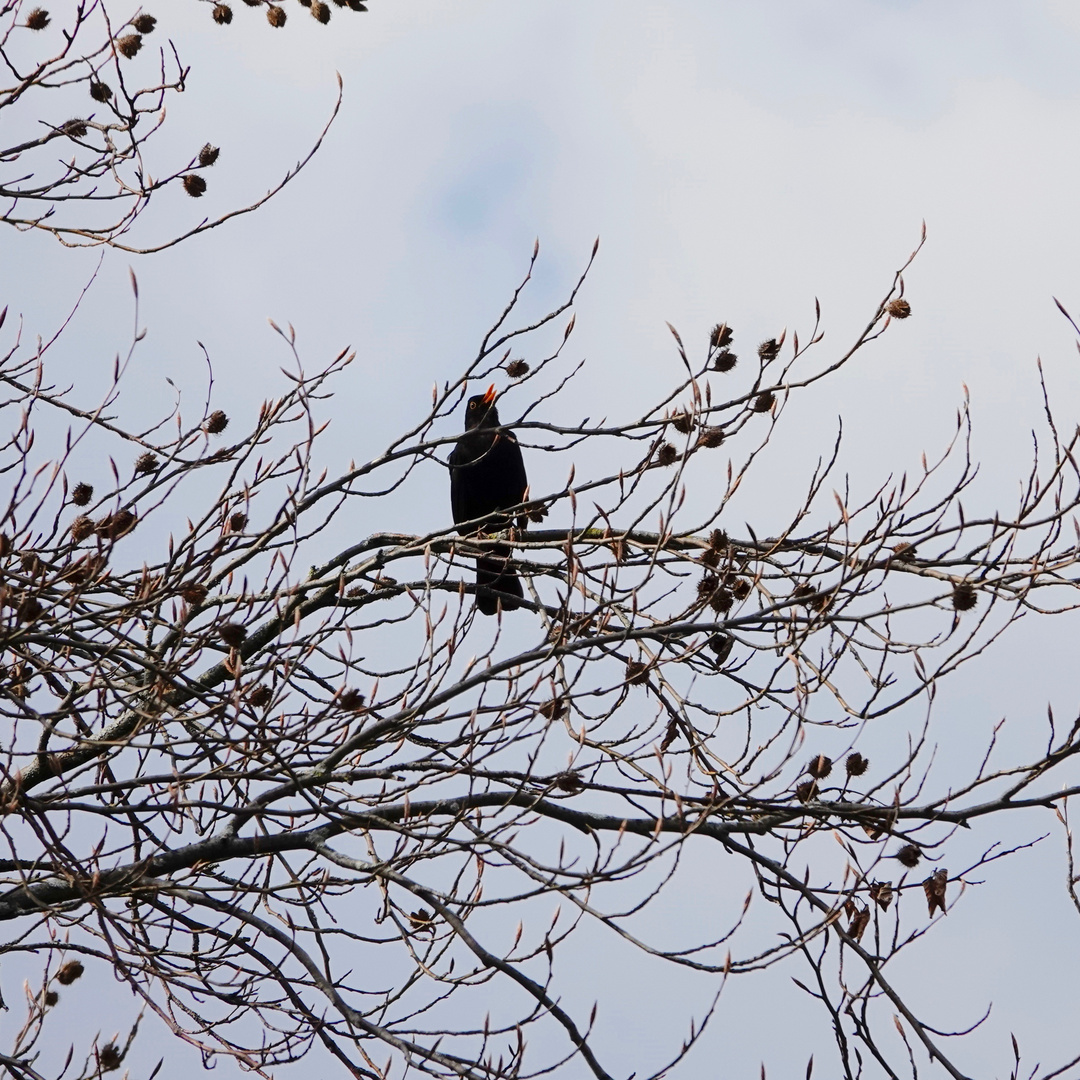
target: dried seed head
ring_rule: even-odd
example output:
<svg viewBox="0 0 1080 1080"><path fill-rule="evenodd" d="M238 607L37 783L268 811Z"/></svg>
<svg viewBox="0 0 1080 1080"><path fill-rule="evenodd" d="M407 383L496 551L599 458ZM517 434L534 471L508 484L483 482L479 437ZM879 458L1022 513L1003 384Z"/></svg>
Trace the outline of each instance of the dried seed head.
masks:
<svg viewBox="0 0 1080 1080"><path fill-rule="evenodd" d="M725 662L730 655L734 644L734 639L726 634L718 633L711 636L708 642L708 646L716 655L716 662L719 664Z"/></svg>
<svg viewBox="0 0 1080 1080"><path fill-rule="evenodd" d="M126 58L132 58L140 51L142 44L142 37L138 34L129 34L117 39L115 44L118 51Z"/></svg>
<svg viewBox="0 0 1080 1080"><path fill-rule="evenodd" d="M758 395L751 404L752 411L759 413L767 413L772 409L776 399L774 393L770 392L765 392Z"/></svg>
<svg viewBox="0 0 1080 1080"><path fill-rule="evenodd" d="M923 887L928 902L929 916L933 917L936 908L940 909L942 913L946 914L946 889L948 878L947 871L943 868L939 868L929 877L923 881Z"/></svg>
<svg viewBox="0 0 1080 1080"><path fill-rule="evenodd" d="M752 587L750 581L740 578L735 580L732 586L732 590L734 597L738 600L744 600L750 594Z"/></svg>
<svg viewBox="0 0 1080 1080"><path fill-rule="evenodd" d="M226 429L229 423L229 418L222 410L215 410L208 418L204 426L204 430L210 434L220 434Z"/></svg>
<svg viewBox="0 0 1080 1080"><path fill-rule="evenodd" d="M56 1005L59 1000L59 995L56 991L50 990L45 993L44 998L44 1004L48 1007Z"/></svg>
<svg viewBox="0 0 1080 1080"><path fill-rule="evenodd" d="M60 130L67 136L74 139L83 138L87 133L87 125L85 120L74 118L61 125Z"/></svg>
<svg viewBox="0 0 1080 1080"><path fill-rule="evenodd" d="M159 465L159 459L152 452L145 452L137 458L134 467L136 473L147 473L155 471Z"/></svg>
<svg viewBox="0 0 1080 1080"><path fill-rule="evenodd" d="M851 777L857 777L863 775L867 770L869 766L869 760L859 753L855 752L848 755L845 762L845 767L847 775Z"/></svg>
<svg viewBox="0 0 1080 1080"><path fill-rule="evenodd" d="M674 428L679 432L685 434L689 433L694 428L694 421L692 416L687 412L677 412L671 418L671 422Z"/></svg>
<svg viewBox="0 0 1080 1080"><path fill-rule="evenodd" d="M733 332L726 323L719 323L713 327L710 336L710 349L722 349L727 347L733 339Z"/></svg>
<svg viewBox="0 0 1080 1080"><path fill-rule="evenodd" d="M699 434L698 445L707 448L714 448L722 445L725 439L725 433L722 427L711 426L702 428Z"/></svg>
<svg viewBox="0 0 1080 1080"><path fill-rule="evenodd" d="M713 593L709 600L709 604L713 611L719 614L724 614L731 610L733 602L733 595L731 591L726 588L720 588Z"/></svg>
<svg viewBox="0 0 1080 1080"><path fill-rule="evenodd" d="M725 349L719 352L714 359L713 364L713 369L719 372L724 373L731 371L736 365L738 356L729 350Z"/></svg>
<svg viewBox="0 0 1080 1080"><path fill-rule="evenodd" d="M208 593L207 587L201 584L195 583L189 583L180 589L179 594L184 601L190 605L197 606L203 603Z"/></svg>
<svg viewBox="0 0 1080 1080"><path fill-rule="evenodd" d="M414 912L408 914L408 920L414 932L419 933L433 933L435 928L433 915L425 909L421 908Z"/></svg>
<svg viewBox="0 0 1080 1080"><path fill-rule="evenodd" d="M268 704L272 698L272 692L269 687L262 685L257 685L248 693L248 701L253 707L260 708Z"/></svg>
<svg viewBox="0 0 1080 1080"><path fill-rule="evenodd" d="M98 1059L102 1071L114 1071L120 1068L123 1058L121 1052L115 1044L111 1042L98 1051Z"/></svg>
<svg viewBox="0 0 1080 1080"><path fill-rule="evenodd" d="M325 25L329 22L331 13L328 5L320 0L312 0L311 7L311 14L316 20Z"/></svg>
<svg viewBox="0 0 1080 1080"><path fill-rule="evenodd" d="M267 19L272 27L279 28L285 25L287 17L285 10L279 6L275 5L270 5L267 10Z"/></svg>
<svg viewBox="0 0 1080 1080"><path fill-rule="evenodd" d="M910 543L900 543L891 548L896 558L903 561L912 561L915 557L914 545Z"/></svg>
<svg viewBox="0 0 1080 1080"><path fill-rule="evenodd" d="M16 615L20 622L31 623L35 621L40 617L44 610L40 602L33 596L26 596L18 605L16 609Z"/></svg>
<svg viewBox="0 0 1080 1080"><path fill-rule="evenodd" d="M238 512L231 515L229 519L229 529L231 532L238 533L243 531L247 524L248 518L246 514Z"/></svg>
<svg viewBox="0 0 1080 1080"><path fill-rule="evenodd" d="M800 802L807 803L817 795L817 786L816 781L811 780L799 784L795 789L795 793Z"/></svg>
<svg viewBox="0 0 1080 1080"><path fill-rule="evenodd" d="M715 529L711 531L709 538L709 544L711 548L718 551L727 547L729 543L727 534L723 530Z"/></svg>
<svg viewBox="0 0 1080 1080"><path fill-rule="evenodd" d="M188 195L194 198L199 198L204 194L207 188L206 181L199 175L193 173L184 175L182 183L184 188Z"/></svg>
<svg viewBox="0 0 1080 1080"><path fill-rule="evenodd" d="M233 15L232 9L227 4L219 4L214 7L212 14L214 21L220 25L226 25L231 23Z"/></svg>
<svg viewBox="0 0 1080 1080"><path fill-rule="evenodd" d="M77 960L71 960L64 963L57 972L56 979L59 983L66 986L71 984L81 977L85 970L83 964Z"/></svg>
<svg viewBox="0 0 1080 1080"><path fill-rule="evenodd" d="M894 857L906 867L911 868L915 867L919 863L922 854L919 848L914 844L907 844L897 852Z"/></svg>
<svg viewBox="0 0 1080 1080"><path fill-rule="evenodd" d="M21 569L30 574L36 573L42 567L42 562L39 556L33 551L25 551L20 554L19 560Z"/></svg>
<svg viewBox="0 0 1080 1080"><path fill-rule="evenodd" d="M775 360L779 354L780 348L780 344L775 338L762 341L758 348L758 355L761 360L766 363Z"/></svg>
<svg viewBox="0 0 1080 1080"><path fill-rule="evenodd" d="M203 167L208 167L214 165L220 154L220 149L206 142L198 154L198 164Z"/></svg>
<svg viewBox="0 0 1080 1080"><path fill-rule="evenodd" d="M107 539L116 539L131 531L135 527L136 519L134 514L126 510L120 510L114 513L109 514L99 520L93 530L100 536Z"/></svg>
<svg viewBox="0 0 1080 1080"><path fill-rule="evenodd" d="M224 643L233 648L239 647L245 640L248 632L246 627L242 624L234 622L222 623L218 628L218 635Z"/></svg>
<svg viewBox="0 0 1080 1080"><path fill-rule="evenodd" d="M92 498L94 489L93 486L84 482L78 482L72 490L70 495L70 499L73 504L79 506L86 506Z"/></svg>
<svg viewBox="0 0 1080 1080"><path fill-rule="evenodd" d="M92 98L97 101L103 103L108 102L113 95L111 88L103 82L95 79L91 79L89 87L89 91Z"/></svg>
<svg viewBox="0 0 1080 1080"><path fill-rule="evenodd" d="M530 369L529 364L523 359L513 359L507 364L505 369L508 376L512 378L518 378L522 377L528 373Z"/></svg>
<svg viewBox="0 0 1080 1080"><path fill-rule="evenodd" d="M807 773L815 779L824 779L832 772L832 760L821 753L811 760L806 769Z"/></svg>
<svg viewBox="0 0 1080 1080"><path fill-rule="evenodd" d="M976 606L978 598L974 586L967 582L962 582L955 586L952 596L952 604L955 610L959 612L971 610Z"/></svg>
<svg viewBox="0 0 1080 1080"><path fill-rule="evenodd" d="M70 534L74 542L78 543L85 539L94 532L95 527L93 522L87 515L79 515L73 519L69 527Z"/></svg>
<svg viewBox="0 0 1080 1080"><path fill-rule="evenodd" d="M557 775L554 780L554 784L560 790L572 794L579 793L584 790L585 785L578 774L574 771L568 770Z"/></svg>
<svg viewBox="0 0 1080 1080"><path fill-rule="evenodd" d="M45 9L39 8L35 8L29 14L26 21L26 27L32 30L42 30L49 24L50 20L49 14Z"/></svg>
<svg viewBox="0 0 1080 1080"><path fill-rule="evenodd" d="M712 596L719 586L719 580L717 576L711 573L703 576L698 582L697 591L700 600L707 600Z"/></svg>
<svg viewBox="0 0 1080 1080"><path fill-rule="evenodd" d="M805 604L810 603L817 593L814 587L806 583L802 583L795 587L791 594L791 598L797 602Z"/></svg>
<svg viewBox="0 0 1080 1080"><path fill-rule="evenodd" d="M149 34L154 30L157 21L155 17L149 14L143 13L133 20L132 25L139 33L144 35Z"/></svg>
<svg viewBox="0 0 1080 1080"><path fill-rule="evenodd" d="M886 307L886 312L892 317L896 319L904 319L910 316L911 312L910 304L905 300L900 297L889 302Z"/></svg>
<svg viewBox="0 0 1080 1080"><path fill-rule="evenodd" d="M707 548L700 557L700 563L711 568L716 568L720 559L720 554L716 549Z"/></svg>
<svg viewBox="0 0 1080 1080"><path fill-rule="evenodd" d="M657 456L657 460L661 466L669 466L675 463L678 459L678 452L672 444L668 443L664 443L659 449Z"/></svg>
<svg viewBox="0 0 1080 1080"><path fill-rule="evenodd" d="M548 701L541 705L538 711L543 716L549 720L561 719L568 712L566 699L556 698Z"/></svg>
<svg viewBox="0 0 1080 1080"><path fill-rule="evenodd" d="M338 698L338 703L339 707L346 711L353 712L360 712L364 710L365 700L364 695L355 689L347 689L340 694Z"/></svg>
<svg viewBox="0 0 1080 1080"><path fill-rule="evenodd" d="M635 660L629 660L626 665L626 671L625 678L627 683L631 685L640 685L647 684L647 675L648 665L643 662Z"/></svg>

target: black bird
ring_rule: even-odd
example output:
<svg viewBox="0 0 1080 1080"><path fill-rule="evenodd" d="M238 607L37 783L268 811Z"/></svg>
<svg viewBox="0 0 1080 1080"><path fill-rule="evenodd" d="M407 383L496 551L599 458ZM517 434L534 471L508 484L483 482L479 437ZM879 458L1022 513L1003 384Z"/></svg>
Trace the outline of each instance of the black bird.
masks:
<svg viewBox="0 0 1080 1080"><path fill-rule="evenodd" d="M500 422L495 403L495 389L493 384L485 394L468 398L465 420L465 432L458 440L449 458L452 512L460 533L501 530L511 526L513 516L500 512L523 502L527 492L527 479L519 443L512 432L498 429ZM491 555L477 559L477 606L486 615L495 615L500 600L505 610L517 609L524 594L521 583L511 564L509 548L498 547ZM522 514L519 519L523 529L527 518ZM474 522L470 527L462 527L464 522Z"/></svg>

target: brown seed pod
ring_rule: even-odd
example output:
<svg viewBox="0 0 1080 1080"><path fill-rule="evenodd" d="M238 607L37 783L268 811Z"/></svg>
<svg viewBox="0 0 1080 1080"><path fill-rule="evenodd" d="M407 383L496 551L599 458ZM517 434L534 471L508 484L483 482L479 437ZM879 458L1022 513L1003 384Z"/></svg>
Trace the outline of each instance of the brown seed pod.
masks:
<svg viewBox="0 0 1080 1080"><path fill-rule="evenodd" d="M113 95L111 88L103 82L95 79L91 79L89 87L89 91L92 98L99 102L104 103L110 100Z"/></svg>
<svg viewBox="0 0 1080 1080"><path fill-rule="evenodd" d="M229 419L223 411L219 410L215 410L208 418L204 426L204 430L210 434L220 434L226 429L229 423Z"/></svg>
<svg viewBox="0 0 1080 1080"><path fill-rule="evenodd" d="M671 418L672 426L679 432L685 434L689 433L694 427L694 421L692 415L685 411L681 411L674 414Z"/></svg>
<svg viewBox="0 0 1080 1080"><path fill-rule="evenodd" d="M548 720L552 720L559 719L566 715L568 711L566 699L556 698L548 701L541 705L538 712Z"/></svg>
<svg viewBox="0 0 1080 1080"><path fill-rule="evenodd" d="M726 588L719 588L713 593L709 599L709 604L713 611L719 614L726 614L732 607L734 598L732 592Z"/></svg>
<svg viewBox="0 0 1080 1080"><path fill-rule="evenodd" d="M714 359L712 367L718 372L725 373L731 371L736 365L738 356L729 350L725 349L719 352Z"/></svg>
<svg viewBox="0 0 1080 1080"><path fill-rule="evenodd" d="M242 645L248 634L247 628L242 624L234 622L222 623L218 628L218 634L222 641L232 648L236 648Z"/></svg>
<svg viewBox="0 0 1080 1080"><path fill-rule="evenodd" d="M646 685L648 680L647 677L648 665L643 662L635 660L629 660L626 665L626 672L625 679L628 684L633 685Z"/></svg>
<svg viewBox="0 0 1080 1080"><path fill-rule="evenodd" d="M220 153L220 149L206 142L201 149L198 156L198 162L201 167L208 167L214 165L218 158Z"/></svg>
<svg viewBox="0 0 1080 1080"><path fill-rule="evenodd" d="M253 707L260 708L266 705L271 701L273 694L269 687L262 685L257 685L248 693L248 701Z"/></svg>
<svg viewBox="0 0 1080 1080"><path fill-rule="evenodd" d="M95 529L93 521L87 515L79 515L73 519L69 526L69 531L73 541L79 543L93 533Z"/></svg>
<svg viewBox="0 0 1080 1080"><path fill-rule="evenodd" d="M946 914L946 889L948 878L947 871L943 868L939 868L929 877L923 881L923 887L928 902L929 916L933 917L936 908L940 909L942 914Z"/></svg>
<svg viewBox="0 0 1080 1080"><path fill-rule="evenodd" d="M918 864L922 856L921 850L914 844L907 844L896 853L894 857L905 867L912 868Z"/></svg>
<svg viewBox="0 0 1080 1080"><path fill-rule="evenodd" d="M364 710L365 700L364 695L355 689L347 689L340 694L338 698L338 703L339 707L346 711L353 712L360 712Z"/></svg>
<svg viewBox="0 0 1080 1080"><path fill-rule="evenodd" d="M123 1059L123 1055L119 1049L115 1044L111 1042L98 1051L98 1061L103 1072L114 1071L119 1069Z"/></svg>
<svg viewBox="0 0 1080 1080"><path fill-rule="evenodd" d="M909 317L911 313L911 308L909 302L901 298L897 298L889 302L886 306L886 311L892 318L899 319L905 319Z"/></svg>
<svg viewBox="0 0 1080 1080"><path fill-rule="evenodd" d="M720 560L720 553L713 548L709 548L704 551L700 557L700 562L704 565L711 568L716 568Z"/></svg>
<svg viewBox="0 0 1080 1080"><path fill-rule="evenodd" d="M585 785L578 774L574 771L568 770L557 775L554 780L554 785L560 790L572 794L579 793L584 790Z"/></svg>
<svg viewBox="0 0 1080 1080"><path fill-rule="evenodd" d="M750 581L738 577L731 586L734 597L738 600L743 600L749 595L752 590L752 586Z"/></svg>
<svg viewBox="0 0 1080 1080"><path fill-rule="evenodd" d="M825 779L831 772L833 763L832 759L823 754L819 754L809 762L806 770L809 775L816 779Z"/></svg>
<svg viewBox="0 0 1080 1080"><path fill-rule="evenodd" d="M697 592L699 600L705 601L709 599L719 587L719 579L715 574L707 573L699 581L697 587Z"/></svg>
<svg viewBox="0 0 1080 1080"><path fill-rule="evenodd" d="M710 349L722 349L727 347L733 339L733 332L726 323L718 323L712 329L710 333Z"/></svg>
<svg viewBox="0 0 1080 1080"><path fill-rule="evenodd" d="M795 793L800 802L807 803L817 795L817 785L816 781L810 780L799 784L795 789Z"/></svg>
<svg viewBox="0 0 1080 1080"><path fill-rule="evenodd" d="M49 24L50 20L49 14L46 10L39 7L32 10L29 14L25 24L27 28L35 31L44 29Z"/></svg>
<svg viewBox="0 0 1080 1080"><path fill-rule="evenodd" d="M751 404L752 411L759 413L766 413L770 411L775 403L776 400L774 392L765 392L758 395Z"/></svg>
<svg viewBox="0 0 1080 1080"><path fill-rule="evenodd" d="M159 467L159 459L152 452L145 452L137 458L134 467L136 473L148 473L153 472Z"/></svg>
<svg viewBox="0 0 1080 1080"><path fill-rule="evenodd" d="M522 377L528 373L530 369L529 363L522 359L513 359L507 364L505 369L508 376L512 378L518 378Z"/></svg>
<svg viewBox="0 0 1080 1080"><path fill-rule="evenodd" d="M131 531L136 526L137 520L134 514L126 510L120 510L102 517L94 526L94 531L104 539L116 539Z"/></svg>
<svg viewBox="0 0 1080 1080"><path fill-rule="evenodd" d="M115 43L118 51L123 56L129 59L134 58L141 48L142 44L142 37L138 34L129 34L117 39Z"/></svg>
<svg viewBox="0 0 1080 1080"><path fill-rule="evenodd" d="M65 135L73 139L78 139L84 137L87 133L88 129L85 120L74 118L62 124L60 129Z"/></svg>
<svg viewBox="0 0 1080 1080"><path fill-rule="evenodd" d="M961 612L973 609L977 604L978 599L976 590L973 585L967 582L961 582L954 587L952 598L952 605L956 611Z"/></svg>
<svg viewBox="0 0 1080 1080"><path fill-rule="evenodd" d="M678 452L674 446L670 443L664 443L659 449L657 456L657 460L661 466L669 466L675 463L679 457Z"/></svg>
<svg viewBox="0 0 1080 1080"><path fill-rule="evenodd" d="M813 586L806 583L801 583L791 592L791 598L799 603L806 604L810 604L816 595L816 591Z"/></svg>
<svg viewBox="0 0 1080 1080"><path fill-rule="evenodd" d="M225 4L219 4L214 7L212 14L214 21L220 25L227 25L232 22L233 13L231 8Z"/></svg>
<svg viewBox="0 0 1080 1080"><path fill-rule="evenodd" d="M44 610L41 604L37 598L33 596L25 596L18 605L16 609L16 617L20 622L29 623L35 622L42 614Z"/></svg>
<svg viewBox="0 0 1080 1080"><path fill-rule="evenodd" d="M713 427L703 427L699 434L698 445L707 448L714 448L722 445L725 439L725 433L722 427L711 426Z"/></svg>
<svg viewBox="0 0 1080 1080"><path fill-rule="evenodd" d="M154 30L157 21L155 17L144 12L133 20L132 25L139 33L144 35L149 34Z"/></svg>
<svg viewBox="0 0 1080 1080"><path fill-rule="evenodd" d="M181 588L179 592L180 597L187 603L193 606L197 606L203 603L208 595L208 590L206 586L196 583L189 583Z"/></svg>
<svg viewBox="0 0 1080 1080"><path fill-rule="evenodd" d="M710 532L709 541L710 547L718 551L729 546L729 540L727 535L723 530L715 529Z"/></svg>
<svg viewBox="0 0 1080 1080"><path fill-rule="evenodd" d="M238 512L231 515L229 519L229 529L231 532L238 533L243 531L247 524L248 518L246 514Z"/></svg>
<svg viewBox="0 0 1080 1080"><path fill-rule="evenodd" d="M726 661L730 655L734 644L734 640L730 635L719 633L711 636L708 642L708 646L716 655L716 662L720 664Z"/></svg>
<svg viewBox="0 0 1080 1080"><path fill-rule="evenodd" d="M184 176L182 182L184 188L188 195L194 198L199 198L205 193L207 186L205 179L197 174L191 173Z"/></svg>
<svg viewBox="0 0 1080 1080"><path fill-rule="evenodd" d="M81 977L85 970L83 964L78 960L71 960L64 963L59 969L56 975L56 980L61 984L66 986L71 984Z"/></svg>
<svg viewBox="0 0 1080 1080"><path fill-rule="evenodd" d="M776 359L779 354L780 348L780 344L775 338L762 341L758 348L758 356L764 362L770 362Z"/></svg>
<svg viewBox="0 0 1080 1080"><path fill-rule="evenodd" d="M331 13L328 5L320 0L312 0L311 7L311 14L316 20L325 25L329 22Z"/></svg>
<svg viewBox="0 0 1080 1080"><path fill-rule="evenodd" d="M77 506L86 506L92 498L94 489L93 486L84 482L79 482L73 488L70 495L70 501Z"/></svg>
<svg viewBox="0 0 1080 1080"><path fill-rule="evenodd" d="M59 995L56 991L50 990L44 994L44 1004L48 1007L56 1005L59 1000Z"/></svg>
<svg viewBox="0 0 1080 1080"><path fill-rule="evenodd" d="M899 543L892 548L895 557L900 560L905 561L912 561L915 557L914 545L910 543Z"/></svg>
<svg viewBox="0 0 1080 1080"><path fill-rule="evenodd" d="M851 777L857 777L863 775L867 770L869 766L869 760L859 753L855 752L848 755L845 762L845 767L847 775Z"/></svg>
<svg viewBox="0 0 1080 1080"><path fill-rule="evenodd" d="M34 574L43 566L42 561L38 555L32 551L25 551L21 553L19 558L20 568L28 574Z"/></svg>
<svg viewBox="0 0 1080 1080"><path fill-rule="evenodd" d="M287 15L284 9L276 5L270 5L267 10L267 19L272 27L279 28L285 25L287 19Z"/></svg>

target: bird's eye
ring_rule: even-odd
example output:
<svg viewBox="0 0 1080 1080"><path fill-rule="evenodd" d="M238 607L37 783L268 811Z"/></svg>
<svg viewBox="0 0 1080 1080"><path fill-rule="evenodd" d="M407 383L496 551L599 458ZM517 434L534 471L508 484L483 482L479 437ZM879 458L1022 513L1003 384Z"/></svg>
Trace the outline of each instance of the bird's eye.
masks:
<svg viewBox="0 0 1080 1080"><path fill-rule="evenodd" d="M476 402L470 402L469 405L469 409L475 409L476 407Z"/></svg>

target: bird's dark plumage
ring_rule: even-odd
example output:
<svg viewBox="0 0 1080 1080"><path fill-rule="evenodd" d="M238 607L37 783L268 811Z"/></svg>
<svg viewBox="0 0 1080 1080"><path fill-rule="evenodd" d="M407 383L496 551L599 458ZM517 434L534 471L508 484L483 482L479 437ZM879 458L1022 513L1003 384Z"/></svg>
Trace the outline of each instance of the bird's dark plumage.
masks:
<svg viewBox="0 0 1080 1080"><path fill-rule="evenodd" d="M468 398L465 420L465 432L458 440L450 456L451 498L453 518L462 534L505 529L511 525L513 516L500 512L521 503L526 497L527 480L520 447L512 431L496 430L500 423L495 403L495 392L492 386L486 394ZM495 614L500 600L505 610L516 609L523 596L522 584L511 564L509 549L498 548L490 556L477 559L477 605L483 614Z"/></svg>

